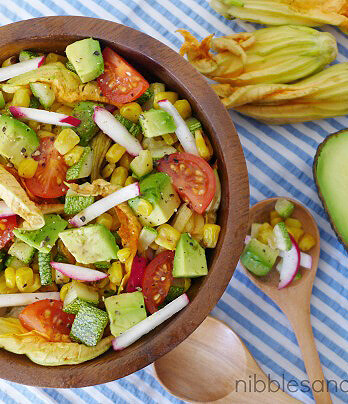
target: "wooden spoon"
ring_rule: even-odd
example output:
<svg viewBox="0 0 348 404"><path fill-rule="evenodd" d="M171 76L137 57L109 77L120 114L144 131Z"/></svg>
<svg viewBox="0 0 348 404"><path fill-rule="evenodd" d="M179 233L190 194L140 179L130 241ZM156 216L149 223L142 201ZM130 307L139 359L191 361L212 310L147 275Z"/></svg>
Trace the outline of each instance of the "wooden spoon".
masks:
<svg viewBox="0 0 348 404"><path fill-rule="evenodd" d="M268 404L274 402L278 404L295 403L300 402L285 393L275 384L271 383L265 374L260 368L240 338L225 323L208 316L205 321L183 342L177 347L154 363L154 367L157 377L164 387L174 395L186 401L193 402L204 402L249 404L255 402L262 404Z"/></svg>
<svg viewBox="0 0 348 404"><path fill-rule="evenodd" d="M317 224L308 210L298 202L289 198L285 198L291 201L296 206L292 217L301 221L305 231L313 235L318 243L307 253L312 255L313 262L311 270L301 269L302 278L293 282L287 287L279 290L277 286L279 282L279 275L276 270L272 270L269 275L262 277L257 277L244 268L245 272L254 283L278 305L287 316L295 332L302 354L306 369L311 385L318 380L315 386L317 390L323 390L323 392L317 392L312 389L316 403L320 403L331 404L331 399L326 384L315 342L312 330L310 318L310 301L313 283L316 275L320 252L320 238ZM249 214L249 235L252 222L257 223L269 222L269 215L270 211L274 210L275 203L278 198L271 198L262 201L251 207ZM317 387L325 386L322 389Z"/></svg>

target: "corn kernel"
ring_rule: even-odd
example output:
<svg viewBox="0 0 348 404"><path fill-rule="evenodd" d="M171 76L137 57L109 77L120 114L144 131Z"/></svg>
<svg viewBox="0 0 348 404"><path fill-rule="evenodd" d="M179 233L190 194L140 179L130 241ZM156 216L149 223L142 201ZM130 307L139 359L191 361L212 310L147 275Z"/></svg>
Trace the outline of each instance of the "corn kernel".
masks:
<svg viewBox="0 0 348 404"><path fill-rule="evenodd" d="M139 120L139 117L142 112L142 109L140 105L136 102L132 102L122 106L120 109L120 114L125 118L135 123Z"/></svg>
<svg viewBox="0 0 348 404"><path fill-rule="evenodd" d="M21 267L16 270L16 285L18 289L21 293L25 291L27 287L30 287L33 283L34 279L34 275L32 269L28 267Z"/></svg>
<svg viewBox="0 0 348 404"><path fill-rule="evenodd" d="M202 131L200 130L196 130L195 133L195 141L198 152L200 156L206 160L210 160L213 154L213 151L210 144L210 148L208 144L207 145L207 140L203 135Z"/></svg>
<svg viewBox="0 0 348 404"><path fill-rule="evenodd" d="M124 185L126 186L131 184L137 182L135 178L131 176L128 176Z"/></svg>
<svg viewBox="0 0 348 404"><path fill-rule="evenodd" d="M76 132L74 131L70 128L66 128L61 131L57 137L54 142L54 146L58 151L60 154L64 155L73 149L80 141L80 139Z"/></svg>
<svg viewBox="0 0 348 404"><path fill-rule="evenodd" d="M41 288L41 282L39 274L34 274L34 279L32 285L29 286L29 285L25 288L25 292L27 293L31 293L35 292Z"/></svg>
<svg viewBox="0 0 348 404"><path fill-rule="evenodd" d="M40 127L40 123L36 121L32 120L29 120L27 124L28 124L28 126L36 132L38 131Z"/></svg>
<svg viewBox="0 0 348 404"><path fill-rule="evenodd" d="M219 237L219 235L221 228L219 225L213 224L205 224L203 228L203 245L207 248L215 248Z"/></svg>
<svg viewBox="0 0 348 404"><path fill-rule="evenodd" d="M45 131L52 132L53 125L51 124L40 124L40 129Z"/></svg>
<svg viewBox="0 0 348 404"><path fill-rule="evenodd" d="M113 224L113 218L110 214L106 213L102 213L96 220L96 222L103 225L110 230Z"/></svg>
<svg viewBox="0 0 348 404"><path fill-rule="evenodd" d="M35 175L38 165L38 161L34 160L34 159L29 157L22 160L18 166L18 173L20 177L27 178L31 178Z"/></svg>
<svg viewBox="0 0 348 404"><path fill-rule="evenodd" d="M273 233L273 229L271 225L268 223L263 223L260 227L257 237L257 239L261 242L265 244L268 244L268 241L274 237Z"/></svg>
<svg viewBox="0 0 348 404"><path fill-rule="evenodd" d="M44 130L39 129L37 133L40 139L47 137L51 137L53 138L55 137L54 133Z"/></svg>
<svg viewBox="0 0 348 404"><path fill-rule="evenodd" d="M296 242L298 242L301 237L304 233L304 232L301 228L297 227L291 227L287 225L286 226L286 227L289 233L292 235Z"/></svg>
<svg viewBox="0 0 348 404"><path fill-rule="evenodd" d="M280 216L276 210L274 210L270 212L270 220L277 218L281 217Z"/></svg>
<svg viewBox="0 0 348 404"><path fill-rule="evenodd" d="M273 218L270 222L272 227L273 227L277 224L283 221L284 220L280 217L275 217L277 218Z"/></svg>
<svg viewBox="0 0 348 404"><path fill-rule="evenodd" d="M193 211L186 205L188 204L182 204L175 215L174 219L172 223L173 227L180 232L183 232L187 223L192 216L193 215Z"/></svg>
<svg viewBox="0 0 348 404"><path fill-rule="evenodd" d="M205 224L203 215L197 214L199 213L194 213L194 227L192 233L196 235L203 234L203 230L204 224Z"/></svg>
<svg viewBox="0 0 348 404"><path fill-rule="evenodd" d="M123 186L128 176L128 171L126 168L119 166L114 171L111 177L111 181L110 179L111 184Z"/></svg>
<svg viewBox="0 0 348 404"><path fill-rule="evenodd" d="M151 203L145 199L141 198L140 199L136 207L136 213L143 216L148 216L152 213L153 209L153 207Z"/></svg>
<svg viewBox="0 0 348 404"><path fill-rule="evenodd" d="M126 151L126 149L122 146L116 143L112 145L108 150L105 157L108 162L114 164L118 162L125 153Z"/></svg>
<svg viewBox="0 0 348 404"><path fill-rule="evenodd" d="M181 100L177 100L174 104L174 106L177 110L183 119L188 119L192 114L192 110L190 104L187 99L183 99Z"/></svg>
<svg viewBox="0 0 348 404"><path fill-rule="evenodd" d="M67 283L63 285L60 291L60 298L63 302L72 284L72 282L68 283Z"/></svg>
<svg viewBox="0 0 348 404"><path fill-rule="evenodd" d="M14 64L18 62L18 61L17 57L13 55L14 56L12 56L7 59L2 63L2 67L7 67Z"/></svg>
<svg viewBox="0 0 348 404"><path fill-rule="evenodd" d="M122 248L117 252L117 256L120 262L125 263L126 261L129 257L131 253L131 252L130 248Z"/></svg>
<svg viewBox="0 0 348 404"><path fill-rule="evenodd" d="M167 143L165 144L171 145L175 144L178 140L175 134L176 133L168 133L170 134L166 134L162 135L163 140Z"/></svg>
<svg viewBox="0 0 348 404"><path fill-rule="evenodd" d="M16 271L15 269L11 267L7 267L4 272L5 275L6 287L12 289L16 287Z"/></svg>
<svg viewBox="0 0 348 404"><path fill-rule="evenodd" d="M114 262L108 270L110 282L118 286L121 282L123 277L123 273L122 264L119 262Z"/></svg>
<svg viewBox="0 0 348 404"><path fill-rule="evenodd" d="M151 243L149 247L154 250L155 250L155 251L159 249L159 245L158 245L154 242L152 243Z"/></svg>
<svg viewBox="0 0 348 404"><path fill-rule="evenodd" d="M119 161L120 166L127 168L127 170L129 170L131 161L133 160L133 157L131 156L127 153L125 153L121 158Z"/></svg>
<svg viewBox="0 0 348 404"><path fill-rule="evenodd" d="M64 155L64 159L66 163L68 166L72 166L77 163L80 159L84 151L84 148L81 146L77 145L70 151Z"/></svg>
<svg viewBox="0 0 348 404"><path fill-rule="evenodd" d="M159 92L155 94L154 99L153 107L156 109L159 109L159 107L157 102L165 99L169 101L173 104L178 100L178 94L175 92L165 91L163 92Z"/></svg>
<svg viewBox="0 0 348 404"><path fill-rule="evenodd" d="M299 246L300 250L304 251L308 251L309 250L313 247L315 246L316 242L315 238L310 234L309 233L305 233L301 238L299 242Z"/></svg>
<svg viewBox="0 0 348 404"><path fill-rule="evenodd" d="M286 226L300 228L302 228L302 224L301 221L298 220L293 218L287 218L285 221Z"/></svg>
<svg viewBox="0 0 348 404"><path fill-rule="evenodd" d="M175 228L168 224L163 224L157 228L158 234L155 240L156 244L169 250L175 250L177 244L180 238L181 234L180 232L175 229Z"/></svg>
<svg viewBox="0 0 348 404"><path fill-rule="evenodd" d="M28 107L29 107L30 103L30 97L31 93L29 89L24 88L20 88L22 89L19 89L15 92L11 103L13 106Z"/></svg>
<svg viewBox="0 0 348 404"><path fill-rule="evenodd" d="M108 163L102 170L102 178L106 179L110 177L115 168L115 164L111 163Z"/></svg>
<svg viewBox="0 0 348 404"><path fill-rule="evenodd" d="M73 108L70 107L66 105L61 105L55 112L63 114L70 116L71 116L73 112Z"/></svg>
<svg viewBox="0 0 348 404"><path fill-rule="evenodd" d="M48 53L47 57L46 55L45 64L60 62L64 64L69 60L64 56L54 53Z"/></svg>
<svg viewBox="0 0 348 404"><path fill-rule="evenodd" d="M55 101L50 108L50 111L55 112L61 107L62 107L62 104L56 101Z"/></svg>

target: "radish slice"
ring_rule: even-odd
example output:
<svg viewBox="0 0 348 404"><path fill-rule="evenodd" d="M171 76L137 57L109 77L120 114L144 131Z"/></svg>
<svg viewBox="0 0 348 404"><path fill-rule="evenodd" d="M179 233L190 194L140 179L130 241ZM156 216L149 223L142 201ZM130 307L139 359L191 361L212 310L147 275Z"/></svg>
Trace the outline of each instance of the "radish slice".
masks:
<svg viewBox="0 0 348 404"><path fill-rule="evenodd" d="M42 293L26 293L4 294L0 294L0 307L5 307L22 306L30 304L35 302L41 300L45 299L60 300L60 292L48 292Z"/></svg>
<svg viewBox="0 0 348 404"><path fill-rule="evenodd" d="M0 68L0 82L4 81L9 79L39 68L44 62L45 58L46 57L42 56L40 57L34 58L29 60L11 65L6 67Z"/></svg>
<svg viewBox="0 0 348 404"><path fill-rule="evenodd" d="M311 269L312 267L312 256L309 254L302 252L300 252L300 267L302 267L305 269ZM281 251L280 250L279 254L282 258L283 256L283 252Z"/></svg>
<svg viewBox="0 0 348 404"><path fill-rule="evenodd" d="M81 121L75 117L59 113L38 109L22 107L15 106L11 106L9 109L12 115L16 118L24 118L48 124L51 124L59 126L75 127L79 125Z"/></svg>
<svg viewBox="0 0 348 404"><path fill-rule="evenodd" d="M0 218L12 216L17 215L4 203L6 202L0 201Z"/></svg>
<svg viewBox="0 0 348 404"><path fill-rule="evenodd" d="M73 279L81 281L92 282L100 280L109 276L106 273L88 268L75 265L55 262L50 262L50 264L54 269L67 276Z"/></svg>
<svg viewBox="0 0 348 404"><path fill-rule="evenodd" d="M140 192L139 183L133 183L116 191L113 193L99 200L86 208L69 220L69 223L75 227L81 227L110 209L119 204L135 197L139 196Z"/></svg>
<svg viewBox="0 0 348 404"><path fill-rule="evenodd" d="M127 152L133 156L138 156L141 150L143 149L139 141L133 136L129 132L109 111L102 107L96 106L94 109L94 113L93 118L98 127L107 135L113 140L117 143L126 148Z"/></svg>
<svg viewBox="0 0 348 404"><path fill-rule="evenodd" d="M293 237L289 234L292 244L291 249L283 252L283 259L282 264L280 270L280 281L277 289L282 289L290 284L296 275L300 267L300 251L298 246L296 242Z"/></svg>
<svg viewBox="0 0 348 404"><path fill-rule="evenodd" d="M114 350L119 351L124 349L165 321L189 304L189 299L185 293L174 300L164 307L140 322L135 325L113 340L112 343Z"/></svg>
<svg viewBox="0 0 348 404"><path fill-rule="evenodd" d="M175 131L176 135L184 150L186 152L199 156L194 137L189 129L187 125L177 110L171 102L165 99L158 101L158 105L172 116L177 127Z"/></svg>

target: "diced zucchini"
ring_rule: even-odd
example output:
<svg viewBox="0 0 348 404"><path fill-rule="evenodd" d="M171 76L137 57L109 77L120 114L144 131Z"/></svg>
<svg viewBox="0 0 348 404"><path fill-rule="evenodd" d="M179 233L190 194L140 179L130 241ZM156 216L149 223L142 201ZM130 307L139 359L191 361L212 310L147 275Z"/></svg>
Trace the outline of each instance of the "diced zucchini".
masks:
<svg viewBox="0 0 348 404"><path fill-rule="evenodd" d="M155 240L158 234L157 230L153 228L148 226L144 226L141 231L139 236L138 245L138 252L141 253L145 251Z"/></svg>
<svg viewBox="0 0 348 404"><path fill-rule="evenodd" d="M37 57L39 56L37 52L32 51L28 50L22 50L19 54L19 62L23 62Z"/></svg>
<svg viewBox="0 0 348 404"><path fill-rule="evenodd" d="M80 101L74 108L72 114L81 121L80 125L74 129L80 138L80 146L88 146L90 141L97 133L99 129L95 123L93 118L94 110L94 106L100 106L103 104L98 104L94 102L88 101Z"/></svg>
<svg viewBox="0 0 348 404"><path fill-rule="evenodd" d="M164 302L166 304L174 300L181 295L187 291L191 285L191 279L189 278L174 278Z"/></svg>
<svg viewBox="0 0 348 404"><path fill-rule="evenodd" d="M273 230L275 237L276 244L277 248L283 251L287 251L291 249L292 245L292 243L287 229L284 222L280 222L275 225Z"/></svg>
<svg viewBox="0 0 348 404"><path fill-rule="evenodd" d="M139 104L142 105L147 101L154 95L153 91L149 88L135 101Z"/></svg>
<svg viewBox="0 0 348 404"><path fill-rule="evenodd" d="M94 196L78 194L71 190L68 190L65 199L64 211L66 214L73 215L78 213L89 206L94 203Z"/></svg>
<svg viewBox="0 0 348 404"><path fill-rule="evenodd" d="M49 285L53 283L52 270L52 268L50 264L51 260L51 253L45 253L39 252L38 255L38 261L40 280L42 285Z"/></svg>
<svg viewBox="0 0 348 404"><path fill-rule="evenodd" d="M55 94L51 87L47 84L36 82L38 83L30 83L30 88L33 94L39 101L44 108L47 109L51 107L55 100Z"/></svg>
<svg viewBox="0 0 348 404"><path fill-rule="evenodd" d="M73 65L70 61L67 61L65 65L67 69L75 73L76 73L76 71Z"/></svg>
<svg viewBox="0 0 348 404"><path fill-rule="evenodd" d="M0 90L0 109L4 108L6 103L2 92Z"/></svg>
<svg viewBox="0 0 348 404"><path fill-rule="evenodd" d="M194 117L191 117L187 119L186 118L185 122L191 132L193 133L197 130L202 128L202 125L199 120Z"/></svg>
<svg viewBox="0 0 348 404"><path fill-rule="evenodd" d="M29 108L33 108L37 109L41 106L40 102L36 97L32 96L31 95L30 100Z"/></svg>
<svg viewBox="0 0 348 404"><path fill-rule="evenodd" d="M97 306L99 302L99 297L98 293L94 288L87 285L83 283L77 282L73 282L68 291L65 297L64 302L64 306L63 310L68 313L77 314L80 308L83 303L87 303L92 305Z"/></svg>
<svg viewBox="0 0 348 404"><path fill-rule="evenodd" d="M275 209L281 217L286 218L288 218L293 212L295 207L293 203L283 198L277 200L275 205Z"/></svg>
<svg viewBox="0 0 348 404"><path fill-rule="evenodd" d="M36 249L20 240L16 240L11 246L8 252L9 254L10 255L15 257L19 260L23 262L25 264L29 264L34 256L35 250Z"/></svg>
<svg viewBox="0 0 348 404"><path fill-rule="evenodd" d="M119 113L118 112L114 114L115 118L127 129L130 134L136 137L141 132L141 128L139 124L133 122L124 117Z"/></svg>
<svg viewBox="0 0 348 404"><path fill-rule="evenodd" d="M88 146L89 147L85 147L84 151L79 161L67 170L66 177L68 181L87 177L91 174L93 159L93 153L92 149Z"/></svg>
<svg viewBox="0 0 348 404"><path fill-rule="evenodd" d="M150 173L153 169L153 162L151 152L148 150L142 150L137 157L134 158L130 164L130 167L134 174L137 178L140 178Z"/></svg>
<svg viewBox="0 0 348 404"><path fill-rule="evenodd" d="M26 265L23 261L21 261L17 258L13 256L8 256L5 262L5 267L11 267L17 269L23 267L27 266Z"/></svg>
<svg viewBox="0 0 348 404"><path fill-rule="evenodd" d="M94 263L94 266L99 269L106 269L110 268L111 264L110 262L106 261L102 261Z"/></svg>

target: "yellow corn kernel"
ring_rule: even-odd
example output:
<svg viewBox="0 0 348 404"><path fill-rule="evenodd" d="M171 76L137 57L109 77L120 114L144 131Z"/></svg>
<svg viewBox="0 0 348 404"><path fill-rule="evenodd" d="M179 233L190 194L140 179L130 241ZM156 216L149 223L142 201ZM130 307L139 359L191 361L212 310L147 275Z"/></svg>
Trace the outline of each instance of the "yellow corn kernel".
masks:
<svg viewBox="0 0 348 404"><path fill-rule="evenodd" d="M140 199L136 207L136 213L143 216L148 216L152 213L153 209L153 207L151 203L145 199L141 198Z"/></svg>
<svg viewBox="0 0 348 404"><path fill-rule="evenodd" d="M77 145L74 148L64 155L64 159L66 163L68 166L72 166L77 163L80 159L83 153L84 149L82 146Z"/></svg>
<svg viewBox="0 0 348 404"><path fill-rule="evenodd" d="M263 223L260 227L257 237L257 239L261 242L265 244L268 244L268 241L273 238L273 230L272 226L268 223Z"/></svg>
<svg viewBox="0 0 348 404"><path fill-rule="evenodd" d="M110 184L123 186L128 176L128 171L125 167L119 166L113 172L110 181L112 183Z"/></svg>
<svg viewBox="0 0 348 404"><path fill-rule="evenodd" d="M215 248L216 245L219 237L219 235L221 228L219 225L213 224L205 224L203 230L203 245L207 248Z"/></svg>
<svg viewBox="0 0 348 404"><path fill-rule="evenodd" d="M210 148L206 141L206 137L205 139L201 130L196 130L195 133L195 141L198 152L200 156L206 160L210 160L213 154L212 148Z"/></svg>
<svg viewBox="0 0 348 404"><path fill-rule="evenodd" d="M140 114L143 112L141 106L136 102L132 102L122 106L120 109L120 114L125 118L135 123L138 122Z"/></svg>
<svg viewBox="0 0 348 404"><path fill-rule="evenodd" d="M127 170L129 170L131 161L133 160L133 156L132 158L128 153L125 153L121 158L119 161L119 165L123 167L127 168Z"/></svg>
<svg viewBox="0 0 348 404"><path fill-rule="evenodd" d="M116 143L112 145L107 152L105 157L108 162L114 164L118 162L125 153L126 151L126 149L122 146Z"/></svg>
<svg viewBox="0 0 348 404"><path fill-rule="evenodd" d="M120 262L124 263L129 257L131 253L131 252L130 248L122 248L117 252L117 256Z"/></svg>
<svg viewBox="0 0 348 404"><path fill-rule="evenodd" d="M96 220L96 222L103 225L110 230L113 224L113 218L110 214L106 213L102 213Z"/></svg>
<svg viewBox="0 0 348 404"><path fill-rule="evenodd" d="M183 119L187 119L192 116L192 111L190 103L185 99L181 99L183 100L177 100L174 104L174 106L177 110Z"/></svg>
<svg viewBox="0 0 348 404"><path fill-rule="evenodd" d="M57 137L54 142L54 146L59 153L63 155L64 155L70 151L79 143L80 139L76 132L74 131L70 128L66 128L61 131Z"/></svg>
<svg viewBox="0 0 348 404"><path fill-rule="evenodd" d="M159 92L155 94L154 98L154 102L153 106L155 109L159 109L158 103L157 102L165 99L169 101L173 104L178 100L178 95L176 92L166 91L164 92Z"/></svg>
<svg viewBox="0 0 348 404"><path fill-rule="evenodd" d="M276 210L274 210L270 212L270 220L277 218L280 218L280 216Z"/></svg>
<svg viewBox="0 0 348 404"><path fill-rule="evenodd" d="M110 283L112 283L118 286L121 282L123 277L123 271L121 262L113 262L111 266L108 270Z"/></svg>
<svg viewBox="0 0 348 404"><path fill-rule="evenodd" d="M35 292L40 289L41 285L41 282L39 274L34 274L34 277L33 282L29 287L29 285L26 287L24 291L27 293L31 293Z"/></svg>
<svg viewBox="0 0 348 404"><path fill-rule="evenodd" d="M271 219L271 221L270 222L272 227L273 227L278 223L282 222L284 220L280 217L278 217Z"/></svg>
<svg viewBox="0 0 348 404"><path fill-rule="evenodd" d="M28 124L28 126L36 132L38 131L40 127L40 123L36 121L32 120L29 120L27 124Z"/></svg>
<svg viewBox="0 0 348 404"><path fill-rule="evenodd" d="M21 293L25 291L27 287L30 287L33 283L34 279L34 275L32 269L28 267L21 267L16 270L16 285L18 289Z"/></svg>
<svg viewBox="0 0 348 404"><path fill-rule="evenodd" d="M131 184L137 182L135 178L131 176L128 176L126 180L124 185L126 186Z"/></svg>
<svg viewBox="0 0 348 404"><path fill-rule="evenodd" d="M64 284L61 289L60 292L60 298L63 302L72 284L72 282L70 282L65 284Z"/></svg>
<svg viewBox="0 0 348 404"><path fill-rule="evenodd" d="M7 59L2 63L2 67L7 67L14 64L18 62L17 57L13 55L14 56L12 56Z"/></svg>
<svg viewBox="0 0 348 404"><path fill-rule="evenodd" d="M203 234L203 228L205 223L203 215L201 215L195 212L194 215L194 227L192 233L196 235Z"/></svg>
<svg viewBox="0 0 348 404"><path fill-rule="evenodd" d="M71 116L73 112L73 108L70 107L66 105L61 105L55 112Z"/></svg>
<svg viewBox="0 0 348 404"><path fill-rule="evenodd" d="M23 159L20 163L18 167L18 173L20 177L27 178L31 178L34 176L38 166L38 161L37 161L30 157Z"/></svg>
<svg viewBox="0 0 348 404"><path fill-rule="evenodd" d="M60 62L64 64L69 60L64 56L54 53L50 53L46 56L45 63L46 64L58 62Z"/></svg>
<svg viewBox="0 0 348 404"><path fill-rule="evenodd" d="M301 237L304 233L304 232L301 228L297 227L293 227L286 225L286 227L289 233L292 235L296 242L298 242Z"/></svg>
<svg viewBox="0 0 348 404"><path fill-rule="evenodd" d="M30 103L30 97L31 93L29 89L23 88L22 89L18 89L14 94L11 104L14 106L27 107L29 107Z"/></svg>
<svg viewBox="0 0 348 404"><path fill-rule="evenodd" d="M110 177L116 166L116 165L112 163L108 163L102 170L101 172L102 178L106 179Z"/></svg>
<svg viewBox="0 0 348 404"><path fill-rule="evenodd" d="M299 242L299 247L301 251L307 251L311 249L311 248L315 246L316 242L315 238L310 234L309 233L305 233L301 238Z"/></svg>
<svg viewBox="0 0 348 404"><path fill-rule="evenodd" d="M4 272L5 275L6 287L12 289L16 287L16 271L15 269L11 267L7 267Z"/></svg>
<svg viewBox="0 0 348 404"><path fill-rule="evenodd" d="M178 140L175 134L176 133L168 133L170 134L166 134L162 135L163 140L167 143L165 144L171 145L175 144Z"/></svg>
<svg viewBox="0 0 348 404"><path fill-rule="evenodd" d="M40 129L45 131L52 132L53 125L51 124L40 124Z"/></svg>
<svg viewBox="0 0 348 404"><path fill-rule="evenodd" d="M302 224L301 221L298 220L293 218L287 218L285 221L286 226L300 228L302 228Z"/></svg>
<svg viewBox="0 0 348 404"><path fill-rule="evenodd" d="M154 242L152 243L151 243L149 247L154 250L155 250L155 251L159 249L159 246Z"/></svg>
<svg viewBox="0 0 348 404"><path fill-rule="evenodd" d="M53 137L53 138L55 137L54 133L44 130L39 129L37 133L40 139L47 137Z"/></svg>
<svg viewBox="0 0 348 404"><path fill-rule="evenodd" d="M175 229L175 228L168 224L163 224L157 228L158 234L155 240L156 244L169 250L175 250L177 244L180 238L181 234L180 232Z"/></svg>

